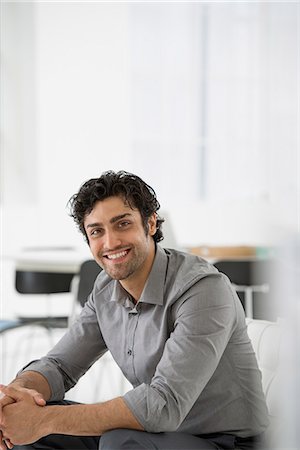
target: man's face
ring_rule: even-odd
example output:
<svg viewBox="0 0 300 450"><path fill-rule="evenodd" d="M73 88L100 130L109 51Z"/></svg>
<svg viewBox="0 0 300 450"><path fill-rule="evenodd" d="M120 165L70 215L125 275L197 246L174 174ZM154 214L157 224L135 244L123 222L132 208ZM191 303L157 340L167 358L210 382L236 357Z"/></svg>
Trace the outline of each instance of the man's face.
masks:
<svg viewBox="0 0 300 450"><path fill-rule="evenodd" d="M122 197L113 196L101 201L96 202L92 211L84 218L84 226L92 254L96 261L106 272L111 278L119 280L134 280L151 267L155 251L155 245L152 237L156 231L156 214L152 215L148 222L149 228L146 234L140 213L137 209L133 209L126 203Z"/></svg>

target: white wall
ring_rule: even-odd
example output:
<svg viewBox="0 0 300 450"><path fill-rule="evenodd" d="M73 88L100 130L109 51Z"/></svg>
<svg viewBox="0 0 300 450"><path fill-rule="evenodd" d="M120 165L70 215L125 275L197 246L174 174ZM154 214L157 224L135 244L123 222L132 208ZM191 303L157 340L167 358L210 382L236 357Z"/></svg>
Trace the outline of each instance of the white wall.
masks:
<svg viewBox="0 0 300 450"><path fill-rule="evenodd" d="M88 250L66 212L66 203L82 182L109 169L124 169L138 173L156 190L163 209L167 211L180 246L207 244L216 245L228 244L269 245L277 244L288 234L299 229L299 56L299 5L294 2L95 2L1 2L1 250L3 257L1 268L0 315L6 317L25 312L44 313L49 307L49 299L33 298L25 300L14 291L14 260L25 246L74 246L83 252ZM67 294L54 300L53 309L58 312L68 311L72 298Z"/></svg>
<svg viewBox="0 0 300 450"><path fill-rule="evenodd" d="M138 173L156 189L163 209L167 210L180 245L215 244L239 244L270 245L291 229L297 228L297 98L297 5L292 3L242 3L181 4L172 3L28 2L2 4L2 23L3 75L2 164L3 252L8 255L30 245L84 245L65 209L66 202L83 181L108 169L124 169Z"/></svg>

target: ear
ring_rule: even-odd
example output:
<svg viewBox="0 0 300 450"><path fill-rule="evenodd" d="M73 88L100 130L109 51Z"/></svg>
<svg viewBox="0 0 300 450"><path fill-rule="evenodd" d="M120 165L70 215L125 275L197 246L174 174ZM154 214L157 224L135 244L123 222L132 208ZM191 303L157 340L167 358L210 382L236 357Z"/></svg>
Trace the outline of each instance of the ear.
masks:
<svg viewBox="0 0 300 450"><path fill-rule="evenodd" d="M157 214L155 213L153 213L148 220L148 230L150 235L152 236L156 233L157 229Z"/></svg>

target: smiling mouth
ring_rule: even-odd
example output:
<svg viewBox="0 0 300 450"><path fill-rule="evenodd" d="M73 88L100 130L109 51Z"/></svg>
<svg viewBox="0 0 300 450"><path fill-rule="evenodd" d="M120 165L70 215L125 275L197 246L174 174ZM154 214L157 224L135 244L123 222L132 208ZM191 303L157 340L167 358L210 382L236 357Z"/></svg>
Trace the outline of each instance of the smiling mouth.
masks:
<svg viewBox="0 0 300 450"><path fill-rule="evenodd" d="M120 251L119 252L110 254L103 255L106 259L111 260L115 260L120 259L124 257L129 253L130 249L126 250Z"/></svg>

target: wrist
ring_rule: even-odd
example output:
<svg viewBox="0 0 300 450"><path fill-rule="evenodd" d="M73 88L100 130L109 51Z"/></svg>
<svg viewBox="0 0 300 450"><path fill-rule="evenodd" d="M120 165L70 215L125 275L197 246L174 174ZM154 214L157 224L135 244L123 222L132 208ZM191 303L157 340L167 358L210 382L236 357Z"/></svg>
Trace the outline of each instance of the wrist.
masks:
<svg viewBox="0 0 300 450"><path fill-rule="evenodd" d="M8 384L8 387L19 388L26 388L26 386L24 382L24 380L18 378L14 380Z"/></svg>
<svg viewBox="0 0 300 450"><path fill-rule="evenodd" d="M30 390L35 391L41 395L46 402L51 398L51 389L47 379L43 375L38 372L32 371L24 371L17 376L9 385L17 388L26 389Z"/></svg>
<svg viewBox="0 0 300 450"><path fill-rule="evenodd" d="M48 406L40 407L41 417L41 426L43 433L44 436L51 434L58 434L59 432L56 425L57 417L59 418L59 413L60 409L59 406L51 405L52 406Z"/></svg>

